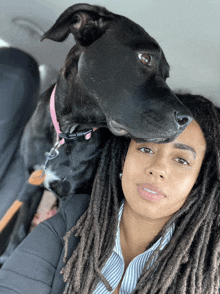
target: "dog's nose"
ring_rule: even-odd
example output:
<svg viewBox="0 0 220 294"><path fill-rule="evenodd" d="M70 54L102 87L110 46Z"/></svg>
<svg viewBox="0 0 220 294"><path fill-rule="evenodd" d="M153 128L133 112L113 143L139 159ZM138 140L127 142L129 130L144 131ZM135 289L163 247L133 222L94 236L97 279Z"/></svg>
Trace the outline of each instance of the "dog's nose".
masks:
<svg viewBox="0 0 220 294"><path fill-rule="evenodd" d="M185 127L193 120L191 116L186 114L182 114L181 112L177 111L175 111L174 116L176 121L180 127Z"/></svg>

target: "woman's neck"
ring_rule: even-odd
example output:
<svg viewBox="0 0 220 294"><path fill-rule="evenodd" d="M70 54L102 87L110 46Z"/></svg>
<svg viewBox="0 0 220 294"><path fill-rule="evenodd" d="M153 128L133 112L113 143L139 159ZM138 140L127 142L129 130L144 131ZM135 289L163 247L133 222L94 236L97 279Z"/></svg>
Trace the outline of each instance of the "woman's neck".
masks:
<svg viewBox="0 0 220 294"><path fill-rule="evenodd" d="M164 219L148 219L146 216L145 218L135 213L129 206L125 200L123 213L122 214L120 225L120 240L122 252L124 258L125 264L125 268L127 268L128 264L138 255L144 252L149 245L156 237L162 229L165 224L170 218Z"/></svg>

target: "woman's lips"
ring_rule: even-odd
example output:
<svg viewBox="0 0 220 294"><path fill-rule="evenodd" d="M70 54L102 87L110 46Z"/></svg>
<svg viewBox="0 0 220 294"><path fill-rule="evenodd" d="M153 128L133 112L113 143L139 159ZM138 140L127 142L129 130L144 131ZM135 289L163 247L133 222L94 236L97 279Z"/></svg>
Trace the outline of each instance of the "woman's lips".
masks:
<svg viewBox="0 0 220 294"><path fill-rule="evenodd" d="M154 202L155 201L159 201L163 198L166 197L165 195L158 187L148 183L137 184L137 191L140 196L146 200Z"/></svg>

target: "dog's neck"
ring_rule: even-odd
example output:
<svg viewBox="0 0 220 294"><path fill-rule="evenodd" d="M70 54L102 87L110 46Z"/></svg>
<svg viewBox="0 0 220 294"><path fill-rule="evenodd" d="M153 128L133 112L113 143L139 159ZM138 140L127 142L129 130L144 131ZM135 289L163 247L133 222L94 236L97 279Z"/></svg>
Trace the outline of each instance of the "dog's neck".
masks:
<svg viewBox="0 0 220 294"><path fill-rule="evenodd" d="M91 137L91 133L97 129L95 128L87 130L84 132L77 132L69 134L65 134L61 132L59 125L59 123L57 119L55 107L55 101L56 85L55 85L50 98L50 111L51 117L54 127L56 131L57 137L57 143L58 141L60 145L63 145L65 143L65 139L68 140L77 140L78 136L79 137L85 136L85 140L89 140Z"/></svg>

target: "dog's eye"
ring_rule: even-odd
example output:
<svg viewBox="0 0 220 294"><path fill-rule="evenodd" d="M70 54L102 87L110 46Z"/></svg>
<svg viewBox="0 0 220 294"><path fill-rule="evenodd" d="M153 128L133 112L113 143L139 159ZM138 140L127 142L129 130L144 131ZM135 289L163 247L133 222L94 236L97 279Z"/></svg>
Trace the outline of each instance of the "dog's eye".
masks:
<svg viewBox="0 0 220 294"><path fill-rule="evenodd" d="M138 56L140 60L144 65L148 65L150 63L151 59L151 55L147 54L138 54Z"/></svg>

